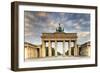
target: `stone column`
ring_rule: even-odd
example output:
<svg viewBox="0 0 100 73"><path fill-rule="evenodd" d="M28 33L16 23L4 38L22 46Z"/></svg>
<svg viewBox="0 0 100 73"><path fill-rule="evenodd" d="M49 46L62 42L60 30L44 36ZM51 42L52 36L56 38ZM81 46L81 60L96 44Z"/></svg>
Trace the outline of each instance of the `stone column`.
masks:
<svg viewBox="0 0 100 73"><path fill-rule="evenodd" d="M55 56L57 56L57 41L55 39Z"/></svg>
<svg viewBox="0 0 100 73"><path fill-rule="evenodd" d="M48 55L51 56L52 56L52 52L51 49L52 51L51 45L51 41L49 39L48 46Z"/></svg>
<svg viewBox="0 0 100 73"><path fill-rule="evenodd" d="M71 40L69 40L68 45L68 56L71 56Z"/></svg>
<svg viewBox="0 0 100 73"><path fill-rule="evenodd" d="M41 53L41 57L45 57L46 55L45 45L45 41L43 39L42 42L42 48Z"/></svg>
<svg viewBox="0 0 100 73"><path fill-rule="evenodd" d="M65 56L65 40L63 40L63 56Z"/></svg>
<svg viewBox="0 0 100 73"><path fill-rule="evenodd" d="M74 45L75 48L74 49L74 56L78 56L78 51L77 42L75 40Z"/></svg>

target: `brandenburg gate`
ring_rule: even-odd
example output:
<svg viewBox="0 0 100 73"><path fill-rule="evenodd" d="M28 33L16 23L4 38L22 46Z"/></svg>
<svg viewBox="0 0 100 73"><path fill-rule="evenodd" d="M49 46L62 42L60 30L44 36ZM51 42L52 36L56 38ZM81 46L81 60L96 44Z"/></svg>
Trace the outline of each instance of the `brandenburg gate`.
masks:
<svg viewBox="0 0 100 73"><path fill-rule="evenodd" d="M66 49L65 45L66 46L65 42L68 42L68 55L67 56L78 56L79 55L78 51L79 53L77 45L77 33L66 33L64 32L64 28L61 27L59 23L59 27L55 30L57 31L53 33L42 33L41 40L42 38L42 46L40 54L41 54L41 57L46 57L46 53L48 53L48 56L51 57L52 55L53 50L52 47L52 42L54 42L55 43L54 52L55 53L54 56L58 56L57 50L57 46L58 42L62 42L63 46L62 44L63 48L63 52L62 56L66 56L65 51ZM73 55L72 55L72 51L71 43L72 41L74 45L73 48ZM46 48L46 42L48 42L48 48ZM48 52L45 50L48 49Z"/></svg>

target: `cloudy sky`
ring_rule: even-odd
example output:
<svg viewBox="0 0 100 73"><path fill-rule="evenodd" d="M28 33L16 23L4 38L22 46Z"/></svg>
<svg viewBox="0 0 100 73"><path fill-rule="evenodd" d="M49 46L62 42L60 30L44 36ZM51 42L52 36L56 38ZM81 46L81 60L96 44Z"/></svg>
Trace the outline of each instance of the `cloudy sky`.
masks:
<svg viewBox="0 0 100 73"><path fill-rule="evenodd" d="M90 14L76 13L72 13L56 12L47 12L31 11L25 11L24 14L25 30L25 42L29 42L33 44L41 44L41 36L43 32L48 32L52 33L56 31L56 27L57 29L59 22L63 28L64 26L64 32L68 33L71 32L73 33L76 32L78 33L78 44L81 44L85 42L90 40Z"/></svg>

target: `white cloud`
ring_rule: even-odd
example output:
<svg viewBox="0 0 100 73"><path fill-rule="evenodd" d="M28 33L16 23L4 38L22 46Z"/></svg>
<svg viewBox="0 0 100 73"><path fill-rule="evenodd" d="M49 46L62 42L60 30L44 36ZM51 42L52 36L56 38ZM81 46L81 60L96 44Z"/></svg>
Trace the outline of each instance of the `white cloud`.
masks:
<svg viewBox="0 0 100 73"><path fill-rule="evenodd" d="M81 30L81 29L80 25L76 25L75 28L77 30Z"/></svg>
<svg viewBox="0 0 100 73"><path fill-rule="evenodd" d="M38 12L34 15L43 17L48 16L48 13L42 12Z"/></svg>
<svg viewBox="0 0 100 73"><path fill-rule="evenodd" d="M78 40L77 38L78 44L83 44L88 41L90 41L90 32L78 32Z"/></svg>
<svg viewBox="0 0 100 73"><path fill-rule="evenodd" d="M85 37L90 35L90 32L78 32L78 37L81 38Z"/></svg>
<svg viewBox="0 0 100 73"><path fill-rule="evenodd" d="M25 12L25 18L31 19L35 19L34 13L33 15L31 12Z"/></svg>
<svg viewBox="0 0 100 73"><path fill-rule="evenodd" d="M25 32L25 37L28 37L32 35L32 32Z"/></svg>

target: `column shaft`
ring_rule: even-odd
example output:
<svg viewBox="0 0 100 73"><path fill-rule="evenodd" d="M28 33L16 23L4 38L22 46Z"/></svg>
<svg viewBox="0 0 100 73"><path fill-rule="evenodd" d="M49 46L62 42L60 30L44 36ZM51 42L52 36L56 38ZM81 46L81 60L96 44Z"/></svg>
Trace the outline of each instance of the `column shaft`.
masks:
<svg viewBox="0 0 100 73"><path fill-rule="evenodd" d="M68 55L71 56L71 40L69 40L68 45Z"/></svg>
<svg viewBox="0 0 100 73"><path fill-rule="evenodd" d="M63 56L65 56L65 40L63 40Z"/></svg>
<svg viewBox="0 0 100 73"><path fill-rule="evenodd" d="M78 56L78 49L76 41L74 43L75 46L74 51L74 56Z"/></svg>
<svg viewBox="0 0 100 73"><path fill-rule="evenodd" d="M48 50L49 51L48 54L50 56L52 56L52 50L51 45L51 41L49 39Z"/></svg>
<svg viewBox="0 0 100 73"><path fill-rule="evenodd" d="M42 42L42 46L41 53L41 57L45 57L46 55L45 45L45 41L43 39Z"/></svg>
<svg viewBox="0 0 100 73"><path fill-rule="evenodd" d="M57 41L55 41L55 56L57 56Z"/></svg>

